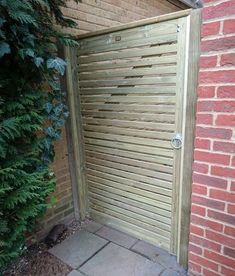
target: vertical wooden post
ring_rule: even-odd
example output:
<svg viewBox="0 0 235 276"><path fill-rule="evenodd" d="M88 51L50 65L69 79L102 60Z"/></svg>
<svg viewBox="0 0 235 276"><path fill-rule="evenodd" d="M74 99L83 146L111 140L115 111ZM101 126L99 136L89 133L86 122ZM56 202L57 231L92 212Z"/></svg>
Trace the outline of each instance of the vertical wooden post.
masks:
<svg viewBox="0 0 235 276"><path fill-rule="evenodd" d="M68 144L68 148L71 152L70 165L72 184L72 188L75 211L75 216L77 216L79 211L79 217L82 220L86 218L87 212L87 189L86 184L84 152L83 143L82 122L80 106L80 97L78 79L78 73L77 68L78 64L77 59L77 47L65 47L64 51L67 64L66 71L66 80L67 96L70 114L68 127L67 128Z"/></svg>
<svg viewBox="0 0 235 276"><path fill-rule="evenodd" d="M188 254L189 232L190 220L191 198L192 174L193 155L195 120L195 111L198 76L198 68L200 40L201 16L201 10L192 10L190 14L187 18L187 30L185 39L186 47L185 68L184 81L183 112L182 116L183 120L182 124L183 128L182 132L183 144L181 156L181 169L180 176L179 203L178 228L177 251L177 258L179 263L186 267L188 263Z"/></svg>

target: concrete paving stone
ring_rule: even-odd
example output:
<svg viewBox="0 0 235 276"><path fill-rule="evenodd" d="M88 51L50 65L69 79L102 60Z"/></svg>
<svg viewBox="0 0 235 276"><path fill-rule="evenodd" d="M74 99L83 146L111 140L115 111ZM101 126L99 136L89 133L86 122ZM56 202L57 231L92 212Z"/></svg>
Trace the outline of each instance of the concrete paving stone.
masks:
<svg viewBox="0 0 235 276"><path fill-rule="evenodd" d="M144 241L138 241L131 249L132 251L140 253L140 254L145 256L154 261L156 261L157 257L160 255L165 256L170 254L165 250L155 246Z"/></svg>
<svg viewBox="0 0 235 276"><path fill-rule="evenodd" d="M155 276L159 275L163 270L162 266L147 259L127 249L115 244L110 243L99 252L92 258L78 269L87 275L92 276Z"/></svg>
<svg viewBox="0 0 235 276"><path fill-rule="evenodd" d="M82 227L84 229L88 231L89 232L94 233L98 231L99 229L103 227L104 226L94 221L90 221L90 222Z"/></svg>
<svg viewBox="0 0 235 276"><path fill-rule="evenodd" d="M95 235L84 230L82 230L77 232L73 235L59 244L49 250L49 252L57 257L67 264L71 267L75 269L77 268L104 246L108 243L107 241L102 238Z"/></svg>
<svg viewBox="0 0 235 276"><path fill-rule="evenodd" d="M184 268L178 264L175 256L168 254L166 255L160 255L156 258L156 262L160 264L164 267L168 269L171 269L175 271L180 273L180 275L186 275L186 272Z"/></svg>
<svg viewBox="0 0 235 276"><path fill-rule="evenodd" d="M83 276L85 275L80 272L76 270L72 270L67 276Z"/></svg>
<svg viewBox="0 0 235 276"><path fill-rule="evenodd" d="M103 226L100 230L96 232L96 234L115 243L124 247L129 248L137 242L137 239L126 234L122 232L116 230L109 227Z"/></svg>
<svg viewBox="0 0 235 276"><path fill-rule="evenodd" d="M183 274L179 272L175 271L171 269L167 269L163 271L161 275L162 276L182 276L187 274Z"/></svg>

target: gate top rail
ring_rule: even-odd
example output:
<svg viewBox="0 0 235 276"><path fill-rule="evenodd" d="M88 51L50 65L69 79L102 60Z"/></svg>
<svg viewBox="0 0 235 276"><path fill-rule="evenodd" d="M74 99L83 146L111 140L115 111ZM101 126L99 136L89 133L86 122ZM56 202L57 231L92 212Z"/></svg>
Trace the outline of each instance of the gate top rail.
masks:
<svg viewBox="0 0 235 276"><path fill-rule="evenodd" d="M150 24L158 23L161 22L175 19L187 16L191 13L192 9L188 9L177 12L175 12L158 16L140 20L133 22L128 23L113 27L108 28L101 30L96 31L82 34L77 36L77 40L81 40L80 39L92 37L122 30L130 29L133 28Z"/></svg>

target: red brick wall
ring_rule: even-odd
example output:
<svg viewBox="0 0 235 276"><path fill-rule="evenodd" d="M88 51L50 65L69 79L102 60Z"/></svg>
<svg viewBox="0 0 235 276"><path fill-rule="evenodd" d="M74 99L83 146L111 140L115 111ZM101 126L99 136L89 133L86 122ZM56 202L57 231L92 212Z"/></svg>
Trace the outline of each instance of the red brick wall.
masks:
<svg viewBox="0 0 235 276"><path fill-rule="evenodd" d="M190 275L227 275L235 275L235 0L204 0L202 35L199 82L197 109L197 120L193 171L193 183L190 236L189 255L189 267Z"/></svg>

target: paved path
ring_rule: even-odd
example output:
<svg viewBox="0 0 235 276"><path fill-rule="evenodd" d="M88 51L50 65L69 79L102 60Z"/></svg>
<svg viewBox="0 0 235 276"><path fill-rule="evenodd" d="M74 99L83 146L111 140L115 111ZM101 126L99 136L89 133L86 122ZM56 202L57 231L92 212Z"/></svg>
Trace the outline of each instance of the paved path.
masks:
<svg viewBox="0 0 235 276"><path fill-rule="evenodd" d="M67 276L159 276L182 276L187 275L184 269L176 262L176 258L168 253L164 250L128 235L108 227L93 222L90 223L61 243L50 249L49 252L54 255L68 265L74 269Z"/></svg>

